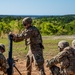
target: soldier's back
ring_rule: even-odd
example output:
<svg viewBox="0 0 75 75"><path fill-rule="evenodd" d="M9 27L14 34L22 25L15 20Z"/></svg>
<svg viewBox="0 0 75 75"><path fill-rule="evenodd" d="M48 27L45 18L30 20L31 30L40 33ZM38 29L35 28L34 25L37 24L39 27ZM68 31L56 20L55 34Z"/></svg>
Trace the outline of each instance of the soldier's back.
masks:
<svg viewBox="0 0 75 75"><path fill-rule="evenodd" d="M69 75L70 74L75 75L75 49L71 47L66 47L64 50L67 52L68 56L67 57L69 61L69 65L66 69Z"/></svg>

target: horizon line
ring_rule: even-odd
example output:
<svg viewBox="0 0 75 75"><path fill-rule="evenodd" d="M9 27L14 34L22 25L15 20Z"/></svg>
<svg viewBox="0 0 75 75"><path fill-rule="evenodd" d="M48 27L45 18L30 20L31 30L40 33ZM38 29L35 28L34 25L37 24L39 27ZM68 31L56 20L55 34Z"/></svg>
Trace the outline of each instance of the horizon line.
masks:
<svg viewBox="0 0 75 75"><path fill-rule="evenodd" d="M10 14L12 15L8 14L0 14L0 16L60 16L71 15L75 15L75 14L69 14L57 15L37 15L39 14L35 15L23 15L17 14L19 15L15 14L16 15Z"/></svg>

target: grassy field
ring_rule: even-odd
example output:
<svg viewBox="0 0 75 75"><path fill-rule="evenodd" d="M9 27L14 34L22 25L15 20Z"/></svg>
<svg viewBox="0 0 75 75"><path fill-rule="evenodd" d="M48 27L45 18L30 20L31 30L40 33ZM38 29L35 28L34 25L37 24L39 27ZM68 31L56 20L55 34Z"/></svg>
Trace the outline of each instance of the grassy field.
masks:
<svg viewBox="0 0 75 75"><path fill-rule="evenodd" d="M44 51L44 58L47 59L53 57L55 55L59 52L57 46L57 45L60 40L65 40L69 42L71 46L71 43L74 38L75 40L75 36L43 36L43 44L45 48ZM20 59L25 58L26 55L28 51L28 50L29 49L25 50L25 44L23 40L22 42L18 42L18 43L13 42L13 58L17 57L15 58L22 58ZM9 49L9 40L6 36L5 38L0 38L0 43L4 43L6 47L6 52L3 54L7 57L8 57Z"/></svg>

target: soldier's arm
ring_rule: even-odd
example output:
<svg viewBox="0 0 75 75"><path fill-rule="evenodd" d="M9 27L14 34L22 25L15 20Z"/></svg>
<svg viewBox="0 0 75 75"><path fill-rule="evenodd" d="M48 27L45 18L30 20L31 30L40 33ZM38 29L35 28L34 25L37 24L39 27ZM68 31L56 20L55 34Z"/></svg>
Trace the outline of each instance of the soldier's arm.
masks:
<svg viewBox="0 0 75 75"><path fill-rule="evenodd" d="M26 30L28 31L24 31L20 34L14 35L13 37L13 41L17 42L22 41L25 39L29 38L30 36L31 38L31 34L32 30Z"/></svg>
<svg viewBox="0 0 75 75"><path fill-rule="evenodd" d="M67 55L68 55L67 51L63 51L59 53L54 57L50 60L47 60L46 66L49 67L50 67L59 63L63 60L64 60Z"/></svg>

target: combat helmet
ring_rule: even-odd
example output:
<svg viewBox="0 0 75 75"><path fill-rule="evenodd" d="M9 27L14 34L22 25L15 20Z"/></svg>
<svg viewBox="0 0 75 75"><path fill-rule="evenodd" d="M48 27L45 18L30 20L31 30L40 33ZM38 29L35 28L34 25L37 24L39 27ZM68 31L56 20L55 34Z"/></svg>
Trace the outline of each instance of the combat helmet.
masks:
<svg viewBox="0 0 75 75"><path fill-rule="evenodd" d="M30 24L32 23L32 19L29 17L27 17L22 20L23 24L26 22Z"/></svg>
<svg viewBox="0 0 75 75"><path fill-rule="evenodd" d="M75 50L75 40L73 40L72 42L72 46Z"/></svg>
<svg viewBox="0 0 75 75"><path fill-rule="evenodd" d="M61 49L63 49L68 46L69 46L69 43L67 41L63 40L58 43L58 47Z"/></svg>
<svg viewBox="0 0 75 75"><path fill-rule="evenodd" d="M5 52L5 45L1 43L0 44L0 48L2 48Z"/></svg>

